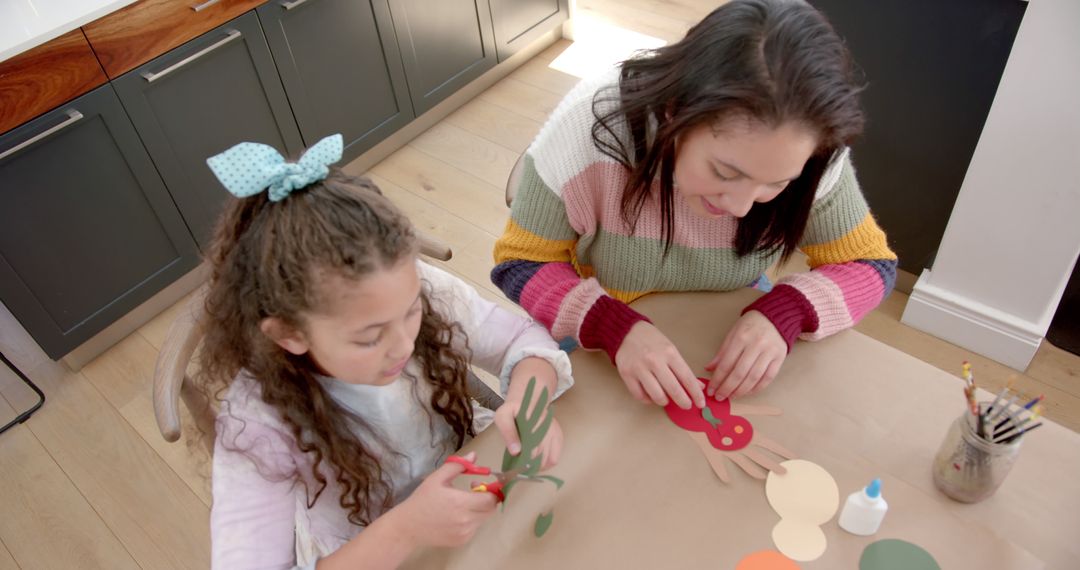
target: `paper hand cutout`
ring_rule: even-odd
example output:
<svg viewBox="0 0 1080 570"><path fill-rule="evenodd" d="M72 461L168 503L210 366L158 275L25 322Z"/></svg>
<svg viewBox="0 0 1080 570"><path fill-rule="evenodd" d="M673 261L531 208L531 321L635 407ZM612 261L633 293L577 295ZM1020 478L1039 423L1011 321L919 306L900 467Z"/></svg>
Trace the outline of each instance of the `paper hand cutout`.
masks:
<svg viewBox="0 0 1080 570"><path fill-rule="evenodd" d="M753 425L742 415L781 415L781 409L773 407L733 404L728 400L707 399L706 408L683 410L671 402L664 408L670 420L687 432L699 447L720 480L726 483L731 481L724 459L732 462L753 478L764 480L769 470L781 474L786 471L780 464L757 449L761 448L787 459L794 459L795 455L775 441L754 432ZM704 385L708 380L698 378Z"/></svg>
<svg viewBox="0 0 1080 570"><path fill-rule="evenodd" d="M551 482L558 489L565 483L557 477L538 474L545 458L537 450L548 432L554 417L549 405L547 388L541 389L536 405L531 406L537 380L533 377L529 381L519 410L515 418L516 426L520 437L521 449L517 456L511 455L508 450L504 454L502 465L502 473L511 473L515 476L507 480L501 490L504 496L508 496L511 490L523 477ZM534 526L534 534L539 537L546 533L552 522L554 512L550 511L538 516ZM532 407L532 414L527 413Z"/></svg>

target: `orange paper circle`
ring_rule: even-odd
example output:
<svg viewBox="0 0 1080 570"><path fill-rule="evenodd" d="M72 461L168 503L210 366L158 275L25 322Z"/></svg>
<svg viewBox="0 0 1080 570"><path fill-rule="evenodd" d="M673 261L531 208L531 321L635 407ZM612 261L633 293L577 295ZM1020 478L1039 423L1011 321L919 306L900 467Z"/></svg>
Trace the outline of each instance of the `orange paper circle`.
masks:
<svg viewBox="0 0 1080 570"><path fill-rule="evenodd" d="M737 565L735 570L800 570L798 564L777 551L766 550L753 553L743 558Z"/></svg>

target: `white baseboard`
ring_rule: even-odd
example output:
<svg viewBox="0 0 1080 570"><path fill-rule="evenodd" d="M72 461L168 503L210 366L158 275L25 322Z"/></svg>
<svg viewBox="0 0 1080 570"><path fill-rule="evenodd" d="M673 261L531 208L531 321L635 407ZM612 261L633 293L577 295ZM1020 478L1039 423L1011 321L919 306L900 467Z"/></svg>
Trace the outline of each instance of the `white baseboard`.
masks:
<svg viewBox="0 0 1080 570"><path fill-rule="evenodd" d="M930 270L925 270L915 285L901 319L903 323L1011 367L1019 371L1025 371L1041 344L1044 332L1034 324L1010 314L931 284L930 279Z"/></svg>

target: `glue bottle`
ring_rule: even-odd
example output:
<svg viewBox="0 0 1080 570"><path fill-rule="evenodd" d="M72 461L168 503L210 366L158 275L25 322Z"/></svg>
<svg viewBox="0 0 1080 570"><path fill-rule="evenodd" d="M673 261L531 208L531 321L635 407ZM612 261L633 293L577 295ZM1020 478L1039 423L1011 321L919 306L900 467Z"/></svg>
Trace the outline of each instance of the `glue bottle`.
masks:
<svg viewBox="0 0 1080 570"><path fill-rule="evenodd" d="M840 527L853 534L866 536L876 533L880 526L888 508L888 504L881 495L881 479L874 479L868 486L851 494L847 499L838 521Z"/></svg>

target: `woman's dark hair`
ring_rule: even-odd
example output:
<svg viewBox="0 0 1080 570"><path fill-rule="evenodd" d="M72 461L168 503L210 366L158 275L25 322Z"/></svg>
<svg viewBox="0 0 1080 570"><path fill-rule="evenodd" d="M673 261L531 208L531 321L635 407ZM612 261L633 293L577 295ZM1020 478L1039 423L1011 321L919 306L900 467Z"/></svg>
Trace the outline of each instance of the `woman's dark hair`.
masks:
<svg viewBox="0 0 1080 570"><path fill-rule="evenodd" d="M326 301L321 276L332 275L355 280L412 258L419 248L410 221L367 179L350 177L333 168L329 177L293 193L282 201L270 201L266 192L248 198L231 200L222 216L207 260L212 272L205 300L204 334L195 382L204 395L218 399L242 370L259 384L261 398L280 415L300 450L311 458L313 473L274 473L274 478L291 478L307 487L309 508L327 486L326 470L341 488L339 503L354 524L366 524L392 505L394 490L384 477L376 450L355 433L374 434L364 419L336 402L318 381L316 364L306 355L296 356L280 348L260 330L261 320L273 316L288 326L303 330L306 315ZM445 419L456 435L455 449L473 434L472 409L467 396L468 349L462 328L434 311L424 288L421 324L413 353L431 390L431 409ZM239 434L232 423L244 423L226 410L219 416L218 429L226 447L247 454L262 471L263 464L235 443Z"/></svg>
<svg viewBox="0 0 1080 570"><path fill-rule="evenodd" d="M864 121L857 94L863 89L857 80L852 57L823 14L802 0L732 0L710 13L677 43L642 53L622 63L618 89L600 90L593 99L594 123L591 134L598 149L630 170L620 205L624 221L633 226L658 176L665 253L671 245L673 218L673 176L677 137L705 124L717 128L730 118L745 118L772 127L793 121L810 129L819 143L800 175L771 202L754 205L738 225L735 244L739 256L756 251L781 251L784 259L794 251L805 228L818 183L833 153L851 142L861 133Z"/></svg>

